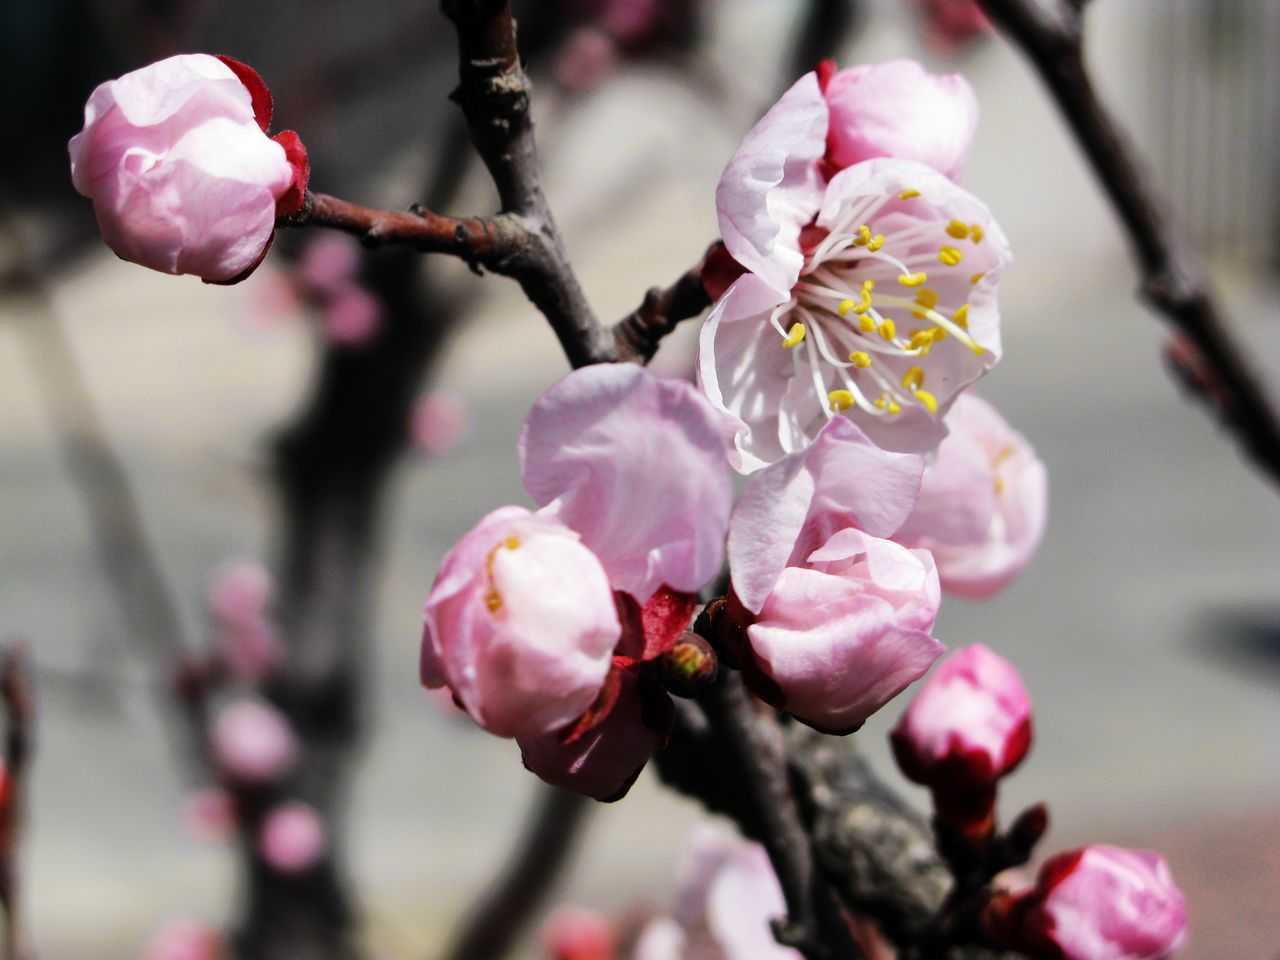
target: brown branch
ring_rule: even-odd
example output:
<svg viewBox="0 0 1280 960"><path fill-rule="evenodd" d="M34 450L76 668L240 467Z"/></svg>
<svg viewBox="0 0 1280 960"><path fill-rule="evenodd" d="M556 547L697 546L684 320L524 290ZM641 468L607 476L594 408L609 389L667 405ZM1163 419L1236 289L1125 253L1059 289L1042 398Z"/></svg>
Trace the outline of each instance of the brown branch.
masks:
<svg viewBox="0 0 1280 960"><path fill-rule="evenodd" d="M1280 482L1280 417L1249 361L1232 336L1226 320L1197 262L1169 221L1132 144L1098 96L1083 59L1083 0L1058 0L1051 10L1035 0L980 0L986 12L1024 52L1043 80L1080 144L1129 235L1142 276L1141 294L1198 353L1209 382L1195 394L1215 410L1259 466L1274 481Z"/></svg>
<svg viewBox="0 0 1280 960"><path fill-rule="evenodd" d="M450 960L491 960L508 955L532 912L545 897L557 876L568 863L580 840L581 828L593 802L584 796L540 784L538 801L528 823L522 826L519 844L489 891L476 903L444 956Z"/></svg>
<svg viewBox="0 0 1280 960"><path fill-rule="evenodd" d="M682 321L696 317L712 304L702 282L702 261L683 274L677 281L667 288L654 287L647 291L640 306L612 326L611 331L617 359L646 363L654 356L662 339Z"/></svg>

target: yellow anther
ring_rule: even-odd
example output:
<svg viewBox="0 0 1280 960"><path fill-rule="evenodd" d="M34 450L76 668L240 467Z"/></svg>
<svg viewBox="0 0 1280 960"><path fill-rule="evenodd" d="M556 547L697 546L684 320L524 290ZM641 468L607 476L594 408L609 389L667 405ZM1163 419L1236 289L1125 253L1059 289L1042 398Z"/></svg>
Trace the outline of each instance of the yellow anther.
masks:
<svg viewBox="0 0 1280 960"><path fill-rule="evenodd" d="M871 366L872 360L868 353L860 351L854 351L849 354L849 360L856 368L865 369Z"/></svg>
<svg viewBox="0 0 1280 960"><path fill-rule="evenodd" d="M936 343L946 338L948 334L947 330L941 327L935 326L931 330L932 341Z"/></svg>
<svg viewBox="0 0 1280 960"><path fill-rule="evenodd" d="M883 394L874 401L874 406L881 410L887 409L888 403L887 395Z"/></svg>
<svg viewBox="0 0 1280 960"><path fill-rule="evenodd" d="M887 410L890 415L895 415L901 413L901 406L897 401L890 399L889 401Z"/></svg>
<svg viewBox="0 0 1280 960"><path fill-rule="evenodd" d="M936 307L939 301L939 295L937 291L931 288L923 288L916 293L915 302L921 306L930 309Z"/></svg>
<svg viewBox="0 0 1280 960"><path fill-rule="evenodd" d="M509 535L503 540L502 545L509 550L515 550L520 546L521 542L517 536L513 535Z"/></svg>
<svg viewBox="0 0 1280 960"><path fill-rule="evenodd" d="M870 296L865 291L860 302L853 307L853 312L860 315L867 313L871 309L872 303Z"/></svg>
<svg viewBox="0 0 1280 960"><path fill-rule="evenodd" d="M913 349L919 349L926 353L931 348L934 338L934 334L932 329L922 329L914 332L911 336L909 342L909 346Z"/></svg>
<svg viewBox="0 0 1280 960"><path fill-rule="evenodd" d="M484 599L485 604L490 613L497 613L503 606L502 600L499 594L494 590L490 590L485 594Z"/></svg>
<svg viewBox="0 0 1280 960"><path fill-rule="evenodd" d="M911 288L923 286L927 281L927 274L922 272L911 274L899 274L896 279L900 285Z"/></svg>
<svg viewBox="0 0 1280 960"><path fill-rule="evenodd" d="M963 254L959 249L949 246L944 246L939 250L938 257L939 261L948 266L956 266L963 260Z"/></svg>
<svg viewBox="0 0 1280 960"><path fill-rule="evenodd" d="M924 382L924 372L922 368L918 366L911 366L903 375L901 379L902 386L910 390L919 390Z"/></svg>
<svg viewBox="0 0 1280 960"><path fill-rule="evenodd" d="M964 239L968 237L970 232L969 225L959 220L953 219L948 224L946 228L947 234L953 238L958 239Z"/></svg>
<svg viewBox="0 0 1280 960"><path fill-rule="evenodd" d="M977 285L984 278L985 274L984 272L979 272L973 274L970 278L970 283L973 285Z"/></svg>
<svg viewBox="0 0 1280 960"><path fill-rule="evenodd" d="M853 395L849 390L843 389L836 389L829 392L828 399L831 408L836 411L841 411L846 410L853 406L855 401Z"/></svg>
<svg viewBox="0 0 1280 960"><path fill-rule="evenodd" d="M876 325L873 319L864 313L860 315L859 326L862 333L871 333L875 331Z"/></svg>
<svg viewBox="0 0 1280 960"><path fill-rule="evenodd" d="M967 329L968 325L968 312L969 306L966 302L954 312L951 319L955 324L963 329Z"/></svg>
<svg viewBox="0 0 1280 960"><path fill-rule="evenodd" d="M862 286L864 290L869 292L874 289L876 284L874 279L870 278L866 278L863 282Z"/></svg>
<svg viewBox="0 0 1280 960"><path fill-rule="evenodd" d="M797 322L790 327L787 337L783 340L782 346L787 349L794 348L805 340L806 334L806 328L803 323Z"/></svg>
<svg viewBox="0 0 1280 960"><path fill-rule="evenodd" d="M871 230L868 225L864 224L857 229L857 238L855 242L855 246L867 246L873 239Z"/></svg>
<svg viewBox="0 0 1280 960"><path fill-rule="evenodd" d="M975 223L970 225L969 234L971 239L974 244L979 244L983 241L985 234L983 227L979 224Z"/></svg>
<svg viewBox="0 0 1280 960"><path fill-rule="evenodd" d="M871 252L877 252L882 248L885 242L885 238L883 234L876 234L868 244L867 249Z"/></svg>
<svg viewBox="0 0 1280 960"><path fill-rule="evenodd" d="M913 199L921 196L921 192L913 188L909 188L901 191L898 195L898 199L903 201Z"/></svg>
<svg viewBox="0 0 1280 960"><path fill-rule="evenodd" d="M918 401L923 405L930 415L936 415L938 408L938 403L936 397L927 390L917 389L912 393Z"/></svg>
<svg viewBox="0 0 1280 960"><path fill-rule="evenodd" d="M892 319L884 319L880 324L878 330L881 337L887 341L893 341L896 335L896 325Z"/></svg>
<svg viewBox="0 0 1280 960"><path fill-rule="evenodd" d="M847 317L849 313L855 309L856 305L854 300L847 298L840 301L837 310L838 314L842 317Z"/></svg>

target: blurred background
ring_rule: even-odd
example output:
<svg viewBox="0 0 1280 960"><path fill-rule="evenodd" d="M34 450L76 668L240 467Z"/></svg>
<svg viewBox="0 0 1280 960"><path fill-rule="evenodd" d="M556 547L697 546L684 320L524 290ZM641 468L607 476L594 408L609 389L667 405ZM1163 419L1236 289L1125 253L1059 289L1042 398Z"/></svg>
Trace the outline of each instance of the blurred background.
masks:
<svg viewBox="0 0 1280 960"><path fill-rule="evenodd" d="M263 269L231 289L151 273L120 262L98 241L89 204L71 189L64 146L95 83L177 50L221 51L256 65L276 94L276 129L298 129L311 150L313 188L390 208L433 197L449 212L485 212L494 202L446 99L456 71L452 31L431 2L8 0L0 10L0 52L7 71L0 164L0 634L24 637L33 651L41 713L24 866L27 922L43 957L134 958L157 925L180 915L222 924L233 916L237 878L234 847L199 843L182 828L183 799L192 784L177 758L163 670L103 562L90 508L95 474L68 435L89 402L120 464L188 646L206 642L208 578L223 560L288 554L269 467L280 429L331 401L354 429L400 438L422 396L460 433L425 430L390 476L370 569L359 568L373 615L353 651L368 694L363 749L347 814L348 855L369 943L379 957L429 956L502 861L538 789L512 744L479 733L417 683L420 606L442 553L486 511L523 502L513 444L529 403L567 368L548 327L507 279L476 280L460 264L372 252L364 276L382 305L353 317L318 299L294 265L314 236L283 236ZM1060 120L1022 59L997 37L941 34L912 3L866 0L837 37L841 64L909 56L968 76L983 108L966 184L990 205L1012 240L1017 262L1002 283L1006 359L981 386L1050 467L1050 525L1038 559L1011 589L985 605L948 600L936 632L949 646L982 640L1015 660L1037 705L1037 746L1007 788L1004 811L1046 798L1055 822L1043 852L1095 840L1164 850L1191 902L1191 957L1275 957L1280 917L1280 503L1203 410L1184 401L1161 361L1165 330L1133 297L1137 282L1122 233ZM520 36L531 61L546 187L587 293L602 318L617 318L694 263L716 233L713 187L740 137L803 63L805 2L710 0L640 41L585 42L556 3L531 4ZM1104 95L1136 138L1186 232L1201 244L1239 335L1274 385L1280 372L1278 257L1280 222L1280 7L1268 0L1098 0L1089 10L1088 56ZM607 910L664 899L696 808L646 775L622 804L596 808L559 897ZM363 407L360 392L317 400L314 381L378 355L413 359L398 405ZM918 797L888 763L884 735L903 705L891 703L857 738L893 785ZM673 373L689 369L696 321L665 342L656 362ZM392 460L391 438L368 455Z"/></svg>

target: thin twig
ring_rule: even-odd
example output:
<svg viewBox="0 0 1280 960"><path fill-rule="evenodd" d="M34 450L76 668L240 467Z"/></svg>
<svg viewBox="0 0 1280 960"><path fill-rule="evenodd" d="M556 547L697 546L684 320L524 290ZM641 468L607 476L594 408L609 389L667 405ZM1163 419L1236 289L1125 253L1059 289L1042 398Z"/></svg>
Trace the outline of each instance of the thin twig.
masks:
<svg viewBox="0 0 1280 960"><path fill-rule="evenodd" d="M1031 61L1073 131L1129 235L1142 276L1141 296L1198 352L1206 382L1195 393L1215 410L1259 466L1273 481L1280 482L1280 418L1262 383L1228 328L1227 322L1201 269L1178 232L1172 229L1133 145L1097 95L1083 58L1083 0L1059 0L1050 8L1034 0L981 0L984 9Z"/></svg>
<svg viewBox="0 0 1280 960"><path fill-rule="evenodd" d="M617 359L647 363L655 354L662 339L682 321L700 315L712 303L702 283L702 262L683 273L677 281L667 288L654 287L647 291L640 306L611 327Z"/></svg>
<svg viewBox="0 0 1280 960"><path fill-rule="evenodd" d="M527 824L522 826L519 845L513 850L501 874L481 899L476 903L444 956L450 960L493 960L507 955L537 905L542 902L561 870L568 864L580 838L580 828L591 808L592 801L583 796L554 787L540 786L538 800Z"/></svg>

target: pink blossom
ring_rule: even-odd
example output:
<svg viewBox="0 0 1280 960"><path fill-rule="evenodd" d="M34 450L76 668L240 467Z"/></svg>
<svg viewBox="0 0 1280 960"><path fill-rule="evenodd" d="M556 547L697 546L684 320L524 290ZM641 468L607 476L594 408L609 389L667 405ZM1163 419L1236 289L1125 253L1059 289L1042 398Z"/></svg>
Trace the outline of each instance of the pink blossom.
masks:
<svg viewBox="0 0 1280 960"><path fill-rule="evenodd" d="M1003 944L1039 955L1050 955L1069 960L1162 960L1183 946L1187 931L1186 904L1163 857L1154 852L1099 845L1093 845L1054 857L1042 866L1035 887L1020 893L996 898L983 920L989 932Z"/></svg>
<svg viewBox="0 0 1280 960"><path fill-rule="evenodd" d="M1043 536L1047 515L1047 470L1025 439L1011 428L991 405L971 394L960 397L945 420L950 432L939 448L935 460L926 470L916 510L894 538L905 544L929 549L934 555L944 590L960 596L979 599L991 596L1009 584L1030 561Z"/></svg>
<svg viewBox="0 0 1280 960"><path fill-rule="evenodd" d="M598 558L565 525L518 507L503 507L489 514L446 555L426 603L421 663L423 684L431 688L447 684L476 722L497 736L536 736L564 727L589 708L604 682L621 629L607 575Z"/></svg>
<svg viewBox="0 0 1280 960"><path fill-rule="evenodd" d="M215 931L202 923L181 920L168 923L153 935L143 952L143 960L215 960L222 955L222 940Z"/></svg>
<svg viewBox="0 0 1280 960"><path fill-rule="evenodd" d="M380 329L383 310L381 302L374 294L355 284L349 284L336 293L323 309L323 320L325 334L331 343L346 345L358 345L368 342Z"/></svg>
<svg viewBox="0 0 1280 960"><path fill-rule="evenodd" d="M914 160L888 156L859 162L825 179L828 107L814 73L799 80L748 134L721 177L716 196L722 239L744 272L720 298L700 332L698 380L711 402L736 420L732 465L749 473L810 445L828 420L851 417L879 446L917 453L935 448L947 431L942 420L957 395L998 361L1001 347L996 289L1000 273L1011 260L1007 241L985 205L936 170Z"/></svg>
<svg viewBox="0 0 1280 960"><path fill-rule="evenodd" d="M772 932L771 921L785 917L786 909L782 891L764 849L723 829L705 825L695 829L688 846L688 854L680 872L672 915L655 918L642 932L634 956L636 960L801 960L798 951L779 945Z"/></svg>
<svg viewBox="0 0 1280 960"><path fill-rule="evenodd" d="M956 48L971 44L976 40L991 34L993 27L976 0L915 0L926 22L926 35L930 44L944 52L950 52Z"/></svg>
<svg viewBox="0 0 1280 960"><path fill-rule="evenodd" d="M219 788L204 788L190 793L184 802L183 821L189 834L198 840L209 841L224 841L230 838L235 829L237 819L234 801L226 790Z"/></svg>
<svg viewBox="0 0 1280 960"><path fill-rule="evenodd" d="M875 157L891 157L923 163L951 178L958 177L977 127L978 107L976 96L967 81L960 75L932 75L914 60L897 60L875 65L860 65L838 71L829 79L824 92L830 111L827 158L838 170Z"/></svg>
<svg viewBox="0 0 1280 960"><path fill-rule="evenodd" d="M804 722L826 732L843 733L859 728L868 717L926 672L944 648L930 633L941 601L935 566L927 551L913 551L850 527L835 534L802 565L786 567L747 634L756 665L777 689L771 700Z"/></svg>
<svg viewBox="0 0 1280 960"><path fill-rule="evenodd" d="M438 390L425 394L415 406L412 417L411 433L414 446L430 456L443 456L453 449L468 431L468 412L461 399L452 393Z"/></svg>
<svg viewBox="0 0 1280 960"><path fill-rule="evenodd" d="M291 131L269 139L270 95L253 69L226 58L192 54L171 57L99 85L86 103L84 128L68 142L73 183L78 192L92 199L103 238L118 256L162 272L197 275L206 281L224 283L241 279L259 263L271 241L277 214L291 212L301 204L306 175L305 149Z"/></svg>
<svg viewBox="0 0 1280 960"><path fill-rule="evenodd" d="M314 808L302 802L290 802L274 808L266 816L259 831L258 846L263 860L278 871L285 873L299 872L311 866L321 857L327 846L325 829L320 817Z"/></svg>
<svg viewBox="0 0 1280 960"><path fill-rule="evenodd" d="M257 561L236 561L224 565L216 571L210 583L208 601L223 656L235 674L244 679L255 680L264 676L280 661L282 654L274 630L266 616L274 587L270 572Z"/></svg>
<svg viewBox="0 0 1280 960"><path fill-rule="evenodd" d="M249 700L240 700L222 708L214 720L210 736L212 749L221 768L234 779L249 782L267 782L278 778L290 769L296 758L296 741L287 721L278 709L264 702Z"/></svg>
<svg viewBox="0 0 1280 960"><path fill-rule="evenodd" d="M356 282L360 263L360 249L358 241L346 235L334 232L319 233L307 243L300 256L297 268L297 276L306 291L313 296L331 298Z"/></svg>
<svg viewBox="0 0 1280 960"><path fill-rule="evenodd" d="M614 956L614 935L609 920L598 913L579 907L569 905L557 908L545 924L542 933L542 940L548 960L611 960Z"/></svg>
<svg viewBox="0 0 1280 960"><path fill-rule="evenodd" d="M960 649L944 661L923 684L890 736L899 766L909 779L943 792L986 790L1018 766L1028 751L1032 735L1032 703L1013 665L980 643Z"/></svg>
<svg viewBox="0 0 1280 960"><path fill-rule="evenodd" d="M554 65L555 78L561 87L568 91L576 93L593 89L599 86L617 67L618 53L615 41L605 32L595 27L587 26L574 30L557 53Z"/></svg>

